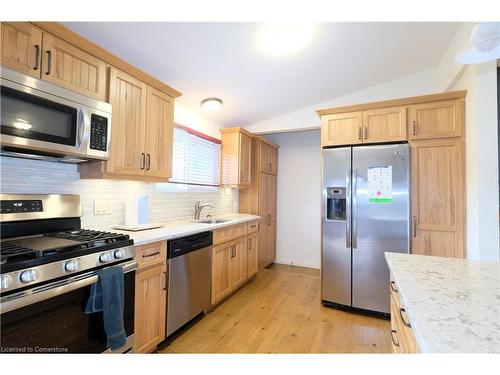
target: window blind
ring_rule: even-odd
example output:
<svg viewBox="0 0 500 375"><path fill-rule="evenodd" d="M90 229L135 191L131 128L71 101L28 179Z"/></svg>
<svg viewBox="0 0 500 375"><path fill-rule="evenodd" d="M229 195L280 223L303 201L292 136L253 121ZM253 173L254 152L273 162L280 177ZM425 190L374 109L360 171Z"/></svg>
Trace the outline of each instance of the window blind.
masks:
<svg viewBox="0 0 500 375"><path fill-rule="evenodd" d="M198 185L213 186L219 186L220 182L220 156L221 150L220 141L202 135L181 126L174 126L173 147L172 177L169 182Z"/></svg>

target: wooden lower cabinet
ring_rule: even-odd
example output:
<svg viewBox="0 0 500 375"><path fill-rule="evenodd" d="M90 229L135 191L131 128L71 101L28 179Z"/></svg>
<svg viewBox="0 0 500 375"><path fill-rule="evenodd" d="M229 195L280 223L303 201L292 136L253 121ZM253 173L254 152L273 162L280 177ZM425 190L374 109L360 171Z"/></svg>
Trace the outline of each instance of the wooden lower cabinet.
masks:
<svg viewBox="0 0 500 375"><path fill-rule="evenodd" d="M165 332L168 271L166 261L166 241L162 241L136 246L136 258L137 265L135 285L135 339L134 350L138 353L147 353L153 351L159 343L165 339Z"/></svg>
<svg viewBox="0 0 500 375"><path fill-rule="evenodd" d="M258 239L259 231L255 232L257 220L246 224L241 224L229 227L218 229L214 231L214 243L218 243L213 247L212 254L212 272L211 301L212 305L216 304L244 284L249 278L257 273L258 269ZM247 230L253 231L247 237ZM221 243L223 237L225 242Z"/></svg>
<svg viewBox="0 0 500 375"><path fill-rule="evenodd" d="M258 271L258 261L259 237L258 233L254 233L248 236L247 241L247 278L254 276Z"/></svg>
<svg viewBox="0 0 500 375"><path fill-rule="evenodd" d="M407 354L416 353L420 353L419 348L412 330L411 323L408 319L405 309L401 303L395 282L391 280L390 291L391 323L391 345L393 353L403 353Z"/></svg>
<svg viewBox="0 0 500 375"><path fill-rule="evenodd" d="M148 353L155 349L158 344L165 339L166 302L167 292L167 264L136 273L135 300L135 353Z"/></svg>

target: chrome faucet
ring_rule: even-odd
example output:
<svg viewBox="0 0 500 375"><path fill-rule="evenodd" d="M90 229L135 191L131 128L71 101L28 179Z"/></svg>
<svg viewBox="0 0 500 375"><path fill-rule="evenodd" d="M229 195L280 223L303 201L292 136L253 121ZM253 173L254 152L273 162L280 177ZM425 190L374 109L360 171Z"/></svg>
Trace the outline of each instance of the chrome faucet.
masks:
<svg viewBox="0 0 500 375"><path fill-rule="evenodd" d="M200 215L203 208L207 207L216 208L211 204L202 204L202 202L201 200L196 202L194 210L194 220L198 220L200 219Z"/></svg>

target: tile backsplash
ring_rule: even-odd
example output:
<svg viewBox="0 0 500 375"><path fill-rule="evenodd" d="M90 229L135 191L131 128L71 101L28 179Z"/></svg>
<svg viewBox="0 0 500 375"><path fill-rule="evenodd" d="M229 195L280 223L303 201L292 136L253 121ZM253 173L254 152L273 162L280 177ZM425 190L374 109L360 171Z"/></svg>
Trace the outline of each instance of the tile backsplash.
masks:
<svg viewBox="0 0 500 375"><path fill-rule="evenodd" d="M105 228L125 223L125 208L127 198L137 194L148 194L148 210L149 222L163 222L180 219L188 219L193 217L194 205L197 200L215 205L215 209L207 208L203 210L203 216L209 214L213 215L237 212L237 190L226 188L218 188L211 191L182 191L166 192L158 191L155 183L115 180L80 179L76 165L6 157L0 157L1 179L1 193L30 194L79 194L81 197L83 214L82 219L82 227L91 228ZM105 215L94 215L94 203L95 199L104 200L110 200L112 204L112 213Z"/></svg>

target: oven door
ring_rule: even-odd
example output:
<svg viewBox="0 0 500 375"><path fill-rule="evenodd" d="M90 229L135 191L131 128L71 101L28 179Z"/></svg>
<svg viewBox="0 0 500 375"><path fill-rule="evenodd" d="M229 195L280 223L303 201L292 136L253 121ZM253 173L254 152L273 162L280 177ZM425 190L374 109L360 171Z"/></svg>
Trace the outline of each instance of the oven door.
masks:
<svg viewBox="0 0 500 375"><path fill-rule="evenodd" d="M95 271L74 277L72 281L64 280L44 285L19 293L20 297L15 298L18 293L2 298L1 331L1 352L6 353L95 353L110 352L106 344L106 335L104 330L102 313L85 314L84 309L90 294L90 287L98 278ZM133 347L135 288L135 261L123 263L124 271L124 325L127 337L127 343L115 352L122 353L131 351Z"/></svg>

